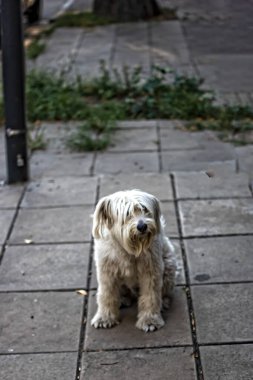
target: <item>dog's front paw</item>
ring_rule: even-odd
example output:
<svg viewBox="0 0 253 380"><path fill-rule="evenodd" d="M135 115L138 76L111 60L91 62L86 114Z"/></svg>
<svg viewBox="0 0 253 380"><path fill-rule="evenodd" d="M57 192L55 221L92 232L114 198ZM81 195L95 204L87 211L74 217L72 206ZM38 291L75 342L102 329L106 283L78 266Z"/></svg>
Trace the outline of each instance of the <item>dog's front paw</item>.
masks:
<svg viewBox="0 0 253 380"><path fill-rule="evenodd" d="M155 314L151 315L144 315L140 316L136 324L136 327L146 332L152 332L164 326L164 321L160 314Z"/></svg>
<svg viewBox="0 0 253 380"><path fill-rule="evenodd" d="M107 316L103 316L99 314L96 314L93 318L90 324L96 328L110 328L118 324L119 324L119 322L117 318Z"/></svg>

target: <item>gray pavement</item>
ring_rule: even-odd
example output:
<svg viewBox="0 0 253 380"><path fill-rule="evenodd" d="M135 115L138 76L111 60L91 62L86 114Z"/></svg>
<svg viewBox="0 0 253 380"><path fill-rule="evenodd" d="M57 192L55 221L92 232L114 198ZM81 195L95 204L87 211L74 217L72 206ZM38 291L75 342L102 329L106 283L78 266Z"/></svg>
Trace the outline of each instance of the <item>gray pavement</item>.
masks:
<svg viewBox="0 0 253 380"><path fill-rule="evenodd" d="M237 147L220 142L211 132L185 133L183 120L120 121L111 146L105 152L73 154L65 147L65 139L76 123L42 123L41 128L47 141L47 150L32 153L30 160L31 172L30 182L24 185L8 186L4 184L5 173L4 134L0 128L0 377L5 380L78 380L121 379L248 380L253 379L253 338L252 334L253 306L253 201L252 196L253 154L252 145ZM96 330L89 325L95 309L95 296L97 284L93 260L93 244L91 234L91 215L98 198L114 191L128 188L141 188L156 195L161 201L162 211L167 222L166 231L174 243L178 260L177 284L171 309L165 314L165 328L151 334L145 334L135 328L136 306L121 310L122 323L111 330ZM214 30L219 22L240 23L242 11L228 1L197 5L194 1L179 0L181 16L178 21L111 26L89 30L59 30L49 38L47 51L34 63L39 67L63 70L70 77L78 72L95 75L100 57L106 58L111 66L119 66L127 60L130 65L141 63L147 73L152 62L167 62L180 70L197 73L207 69L207 79L223 98L250 99L253 88L248 69L252 53L246 41L238 54L228 43L222 53L211 44L201 45L200 41L208 27L204 22L212 22ZM243 66L242 79L236 75ZM216 47L223 36L218 34ZM240 65L247 54L245 66ZM252 1L245 10L250 11ZM237 57L230 62L233 53ZM204 21L202 14L209 15Z"/></svg>

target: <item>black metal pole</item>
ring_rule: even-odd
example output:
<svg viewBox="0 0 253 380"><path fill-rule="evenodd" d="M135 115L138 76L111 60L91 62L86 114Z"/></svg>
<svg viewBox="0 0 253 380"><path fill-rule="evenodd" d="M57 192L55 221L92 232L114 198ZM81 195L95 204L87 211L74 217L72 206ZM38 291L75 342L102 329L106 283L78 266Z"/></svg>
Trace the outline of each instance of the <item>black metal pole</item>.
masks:
<svg viewBox="0 0 253 380"><path fill-rule="evenodd" d="M28 180L28 161L26 131L25 102L25 75L24 58L23 35L23 26L22 17L21 0L1 0L2 48L3 78L4 105L5 111L6 151L7 173L7 182L10 183L22 182Z"/></svg>

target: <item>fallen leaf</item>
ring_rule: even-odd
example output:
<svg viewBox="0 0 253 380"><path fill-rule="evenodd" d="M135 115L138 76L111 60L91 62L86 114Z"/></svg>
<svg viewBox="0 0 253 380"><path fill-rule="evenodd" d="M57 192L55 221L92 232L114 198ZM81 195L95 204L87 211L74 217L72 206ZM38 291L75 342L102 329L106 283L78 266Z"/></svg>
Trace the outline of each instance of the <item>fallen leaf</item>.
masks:
<svg viewBox="0 0 253 380"><path fill-rule="evenodd" d="M34 242L30 239L26 239L24 240L25 244L31 244Z"/></svg>
<svg viewBox="0 0 253 380"><path fill-rule="evenodd" d="M76 294L77 293L81 295L86 296L87 294L87 292L85 290L81 289L80 290L76 290Z"/></svg>

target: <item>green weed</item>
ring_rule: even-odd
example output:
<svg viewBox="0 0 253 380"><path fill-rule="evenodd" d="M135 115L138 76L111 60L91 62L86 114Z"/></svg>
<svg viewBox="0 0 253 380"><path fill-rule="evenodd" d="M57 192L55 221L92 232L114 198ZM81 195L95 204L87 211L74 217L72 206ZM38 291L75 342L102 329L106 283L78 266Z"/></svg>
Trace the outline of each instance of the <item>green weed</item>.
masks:
<svg viewBox="0 0 253 380"><path fill-rule="evenodd" d="M39 39L34 39L28 47L27 46L26 53L27 57L32 60L36 59L39 55L43 53L45 49L45 43L43 42L38 38Z"/></svg>
<svg viewBox="0 0 253 380"><path fill-rule="evenodd" d="M253 119L253 111L251 107L233 106L215 106L213 93L202 90L202 80L178 75L169 69L153 66L150 76L145 78L140 67L131 70L125 66L122 71L114 70L110 71L102 61L99 77L89 80L78 78L70 84L61 76L55 76L50 73L32 72L27 76L27 112L28 120L34 122L38 120L78 120L82 122L77 130L68 141L68 146L74 150L98 150L105 149L110 143L117 120L145 118L150 119L160 118L167 119L179 119L188 120L187 127L191 130L211 129L222 133L224 139L228 138L235 139L234 136L252 131ZM168 76L173 77L172 81L168 82Z"/></svg>
<svg viewBox="0 0 253 380"><path fill-rule="evenodd" d="M62 27L94 27L100 25L105 25L109 24L113 22L113 20L109 18L99 17L94 14L90 12L68 12L61 15L54 20L54 26L55 28Z"/></svg>

